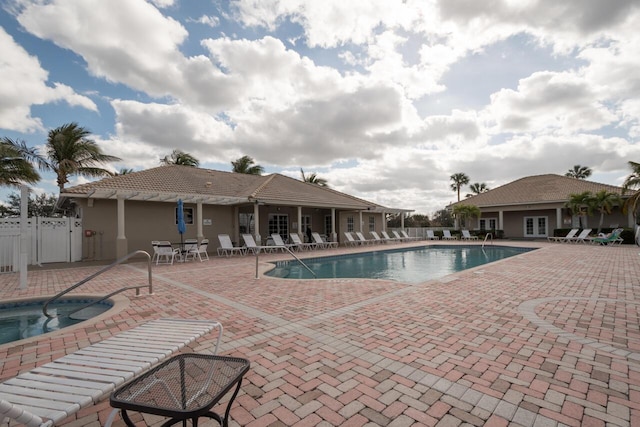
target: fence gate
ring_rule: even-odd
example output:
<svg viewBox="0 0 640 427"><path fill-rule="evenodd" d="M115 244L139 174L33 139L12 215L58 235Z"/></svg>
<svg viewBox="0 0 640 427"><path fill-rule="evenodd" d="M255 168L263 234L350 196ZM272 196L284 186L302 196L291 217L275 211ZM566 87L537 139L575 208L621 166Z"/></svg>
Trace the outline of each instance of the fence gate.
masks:
<svg viewBox="0 0 640 427"><path fill-rule="evenodd" d="M70 218L38 218L37 228L38 238L38 259L39 263L65 262L80 261L82 252L81 248L82 240L81 230L82 226L80 219Z"/></svg>

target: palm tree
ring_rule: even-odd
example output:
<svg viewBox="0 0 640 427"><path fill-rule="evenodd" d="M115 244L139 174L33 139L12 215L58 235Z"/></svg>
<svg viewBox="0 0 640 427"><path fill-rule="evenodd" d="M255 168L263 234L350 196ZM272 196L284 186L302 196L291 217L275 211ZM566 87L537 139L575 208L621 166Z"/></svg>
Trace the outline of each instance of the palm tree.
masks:
<svg viewBox="0 0 640 427"><path fill-rule="evenodd" d="M582 218L585 214L590 215L592 212L592 206L591 202L592 198L592 193L589 191L576 194L570 194L569 199L565 205L571 211L573 216L578 216L579 222L579 227L582 228Z"/></svg>
<svg viewBox="0 0 640 427"><path fill-rule="evenodd" d="M115 175L124 175L129 174L134 172L134 170L130 168L121 168L117 173L116 171Z"/></svg>
<svg viewBox="0 0 640 427"><path fill-rule="evenodd" d="M468 205L460 204L453 207L453 213L455 217L461 220L460 227L467 227L467 220L470 219L480 217L481 213L480 209L474 205Z"/></svg>
<svg viewBox="0 0 640 427"><path fill-rule="evenodd" d="M94 178L114 175L109 171L98 166L103 163L122 160L120 158L102 153L101 149L93 140L89 139L90 132L76 123L69 123L49 131L46 146L47 158L40 163L40 169L53 171L57 176L57 183L61 193L70 175L77 175Z"/></svg>
<svg viewBox="0 0 640 427"><path fill-rule="evenodd" d="M589 177L592 173L592 171L589 167L585 166L578 165L574 165L572 170L571 169L567 171L569 172L565 173L565 176L574 178L579 179L585 179Z"/></svg>
<svg viewBox="0 0 640 427"><path fill-rule="evenodd" d="M626 201L624 205L624 210L625 212L630 208L634 214L637 213L637 209L640 202L640 163L632 161L627 162L633 171L625 180L623 184L623 194L630 190L635 190L634 194L631 195Z"/></svg>
<svg viewBox="0 0 640 427"><path fill-rule="evenodd" d="M260 175L264 172L264 168L259 165L254 165L255 161L249 156L246 155L236 160L231 162L233 168L231 172L246 174L256 175Z"/></svg>
<svg viewBox="0 0 640 427"><path fill-rule="evenodd" d="M164 157L160 159L160 164L171 165L180 165L194 167L199 167L199 161L195 157L190 154L177 149L175 149L171 154Z"/></svg>
<svg viewBox="0 0 640 427"><path fill-rule="evenodd" d="M327 180L319 177L314 173L305 176L305 174L302 168L301 169L302 181L309 183L318 185L324 187L328 187Z"/></svg>
<svg viewBox="0 0 640 427"><path fill-rule="evenodd" d="M452 175L451 174L450 179L453 183L451 184L451 188L453 191L457 191L457 196L459 202L460 200L460 190L462 186L468 184L469 182L469 178L466 174L462 173L456 173Z"/></svg>
<svg viewBox="0 0 640 427"><path fill-rule="evenodd" d="M470 185L470 189L472 193L466 195L467 198L476 195L489 191L489 189L486 183L474 183Z"/></svg>
<svg viewBox="0 0 640 427"><path fill-rule="evenodd" d="M11 186L16 187L24 183L34 184L40 180L40 176L31 162L32 161L40 162L42 159L35 148L29 148L24 141L15 141L5 137L0 140L0 185Z"/></svg>
<svg viewBox="0 0 640 427"><path fill-rule="evenodd" d="M597 210L600 214L600 219L598 228L597 233L600 233L604 220L605 213L610 214L614 206L621 206L622 202L621 198L617 193L609 192L605 190L601 190L593 195L591 197L590 203L593 209Z"/></svg>

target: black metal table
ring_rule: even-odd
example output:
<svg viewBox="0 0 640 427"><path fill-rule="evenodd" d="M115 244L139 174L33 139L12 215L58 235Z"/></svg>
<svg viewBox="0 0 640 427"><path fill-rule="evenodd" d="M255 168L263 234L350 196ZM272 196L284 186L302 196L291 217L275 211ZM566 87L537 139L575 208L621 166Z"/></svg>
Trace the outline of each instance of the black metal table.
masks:
<svg viewBox="0 0 640 427"><path fill-rule="evenodd" d="M121 409L124 422L129 426L136 427L127 414L128 410L164 416L171 418L161 426L169 426L181 422L186 426L186 420L191 419L195 427L199 417L215 418L223 427L228 427L228 417L233 402L240 388L243 376L248 371L250 364L248 360L241 358L200 354L182 354L173 357L141 376L116 389L111 395L110 400L111 406ZM237 385L222 417L210 409L226 395L232 388Z"/></svg>

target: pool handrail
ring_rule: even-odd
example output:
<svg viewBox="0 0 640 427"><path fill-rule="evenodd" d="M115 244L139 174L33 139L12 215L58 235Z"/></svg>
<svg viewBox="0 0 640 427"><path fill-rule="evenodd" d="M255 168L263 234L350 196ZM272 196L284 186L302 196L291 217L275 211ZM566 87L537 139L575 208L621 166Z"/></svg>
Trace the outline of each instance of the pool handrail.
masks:
<svg viewBox="0 0 640 427"><path fill-rule="evenodd" d="M482 244L482 248L484 248L485 244L490 237L491 243L492 246L493 244L493 237L492 233L487 233L485 236L485 237Z"/></svg>
<svg viewBox="0 0 640 427"><path fill-rule="evenodd" d="M317 278L317 276L313 270L311 269L298 257L287 247L285 246L276 246L277 248L281 248L285 250L290 254L303 266L312 274L314 278ZM258 262L259 257L259 253L260 251L259 250L255 252L256 262L256 267L255 278L258 279L259 277L259 273L258 269L259 261Z"/></svg>
<svg viewBox="0 0 640 427"><path fill-rule="evenodd" d="M121 292L132 289L136 289L136 296L140 295L140 288L148 287L149 294L153 294L152 283L152 270L151 255L147 252L142 250L138 250L118 259L112 263L59 293L47 300L43 306L42 311L45 316L49 318L56 317L48 313L47 309L50 304L66 294L91 280L136 255L145 255L147 259L148 269L148 285L132 286L122 288L104 297L98 301L95 301L86 306L74 311L70 314L74 313Z"/></svg>

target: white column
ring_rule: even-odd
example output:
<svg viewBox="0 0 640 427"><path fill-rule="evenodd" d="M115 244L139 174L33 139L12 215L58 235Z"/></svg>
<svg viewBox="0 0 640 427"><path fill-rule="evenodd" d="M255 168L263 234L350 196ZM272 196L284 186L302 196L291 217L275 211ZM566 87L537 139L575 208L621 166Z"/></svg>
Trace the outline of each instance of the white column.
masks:
<svg viewBox="0 0 640 427"><path fill-rule="evenodd" d="M123 196L117 196L117 228L116 251L116 258L124 257L127 253L127 241L125 231L125 200Z"/></svg>
<svg viewBox="0 0 640 427"><path fill-rule="evenodd" d="M259 204L255 202L254 207L254 217L255 235L256 243L261 246L261 239L259 227L259 219L260 221L259 214Z"/></svg>
<svg viewBox="0 0 640 427"><path fill-rule="evenodd" d="M382 215L382 231L386 231L387 222L386 219L386 214L383 210Z"/></svg>
<svg viewBox="0 0 640 427"><path fill-rule="evenodd" d="M196 206L197 230L197 237L198 241L200 241L204 238L203 231L203 227L202 206L202 202L198 201Z"/></svg>
<svg viewBox="0 0 640 427"><path fill-rule="evenodd" d="M302 234L303 233L302 226L302 208L303 207L299 206L297 208L297 213L298 231L297 229L298 234Z"/></svg>
<svg viewBox="0 0 640 427"><path fill-rule="evenodd" d="M331 208L331 226L332 232L331 241L333 242L337 242L336 223L336 221L335 208Z"/></svg>
<svg viewBox="0 0 640 427"><path fill-rule="evenodd" d="M363 222L362 211L359 211L359 231L362 232L363 232Z"/></svg>
<svg viewBox="0 0 640 427"><path fill-rule="evenodd" d="M20 253L19 264L20 278L19 289L27 289L27 273L28 255L27 246L29 240L27 234L28 210L28 201L29 195L28 188L25 184L20 186L21 191L20 208Z"/></svg>
<svg viewBox="0 0 640 427"><path fill-rule="evenodd" d="M498 214L499 214L498 221L498 229L500 230L504 230L503 217L503 212L501 209Z"/></svg>
<svg viewBox="0 0 640 427"><path fill-rule="evenodd" d="M563 228L562 219L562 208L558 207L560 208L556 208L556 228L558 229Z"/></svg>
<svg viewBox="0 0 640 427"><path fill-rule="evenodd" d="M403 212L400 214L401 218L401 229L405 230L404 229L404 225L405 213Z"/></svg>

